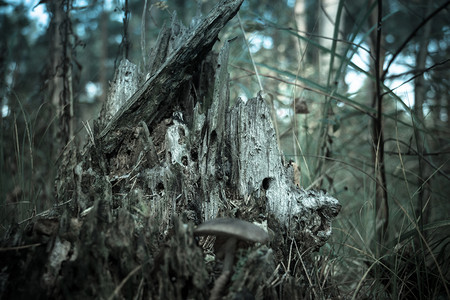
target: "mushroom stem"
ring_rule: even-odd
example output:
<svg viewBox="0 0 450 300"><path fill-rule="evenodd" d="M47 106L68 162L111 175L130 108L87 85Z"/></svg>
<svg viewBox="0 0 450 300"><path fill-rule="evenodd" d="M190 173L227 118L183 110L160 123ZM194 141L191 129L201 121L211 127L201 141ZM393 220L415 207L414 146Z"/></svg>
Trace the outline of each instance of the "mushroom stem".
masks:
<svg viewBox="0 0 450 300"><path fill-rule="evenodd" d="M222 272L220 276L216 280L213 288L211 291L210 300L220 299L220 296L224 288L227 283L232 272L233 265L236 245L237 239L231 236L226 242L223 247L223 251L225 255L224 259Z"/></svg>
<svg viewBox="0 0 450 300"><path fill-rule="evenodd" d="M234 237L230 237L225 243L223 247L223 251L225 254L223 265L223 271L231 271L233 266L235 250L236 248L237 239Z"/></svg>
<svg viewBox="0 0 450 300"><path fill-rule="evenodd" d="M220 299L220 296L228 281L232 273L235 250L237 246L237 241L241 240L253 243L266 243L269 238L267 232L254 224L243 220L227 218L219 218L217 219L209 220L198 226L194 232L197 235L214 235L226 240L225 244L220 248L225 255L223 263L223 269L221 275L216 280L212 289L210 298L211 300ZM219 244L217 239L215 245L219 250Z"/></svg>
<svg viewBox="0 0 450 300"><path fill-rule="evenodd" d="M213 289L211 291L210 300L217 300L221 299L221 294L227 283L231 274L231 272L229 271L222 271L221 275L215 281Z"/></svg>

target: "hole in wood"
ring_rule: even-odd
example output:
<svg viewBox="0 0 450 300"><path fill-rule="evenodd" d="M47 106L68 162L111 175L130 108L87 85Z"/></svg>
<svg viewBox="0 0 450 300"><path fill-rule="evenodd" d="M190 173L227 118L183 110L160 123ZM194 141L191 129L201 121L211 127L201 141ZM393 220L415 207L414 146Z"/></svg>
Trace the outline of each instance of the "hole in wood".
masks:
<svg viewBox="0 0 450 300"><path fill-rule="evenodd" d="M190 152L191 160L194 161L194 162L198 160L198 153L197 149L193 148Z"/></svg>
<svg viewBox="0 0 450 300"><path fill-rule="evenodd" d="M210 144L214 144L217 138L217 134L215 130L213 130L210 135Z"/></svg>
<svg viewBox="0 0 450 300"><path fill-rule="evenodd" d="M156 187L156 190L157 194L161 194L163 192L165 188L163 183L161 182L159 182Z"/></svg>
<svg viewBox="0 0 450 300"><path fill-rule="evenodd" d="M263 179L262 183L262 187L264 190L268 190L273 179L274 178L267 177Z"/></svg>

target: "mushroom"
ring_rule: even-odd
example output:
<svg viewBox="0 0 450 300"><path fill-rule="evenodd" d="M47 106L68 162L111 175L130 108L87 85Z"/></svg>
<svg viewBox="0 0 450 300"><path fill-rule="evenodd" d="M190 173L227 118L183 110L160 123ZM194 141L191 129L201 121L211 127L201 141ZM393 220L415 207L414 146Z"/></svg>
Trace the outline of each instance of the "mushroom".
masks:
<svg viewBox="0 0 450 300"><path fill-rule="evenodd" d="M269 237L266 231L254 224L243 220L230 218L219 218L207 221L201 224L194 230L194 234L204 236L209 235L213 235L219 238L225 239L225 241L220 249L224 254L223 269L221 274L217 279L211 292L210 300L219 299L220 295L232 272L235 251L238 240L254 243L266 243Z"/></svg>

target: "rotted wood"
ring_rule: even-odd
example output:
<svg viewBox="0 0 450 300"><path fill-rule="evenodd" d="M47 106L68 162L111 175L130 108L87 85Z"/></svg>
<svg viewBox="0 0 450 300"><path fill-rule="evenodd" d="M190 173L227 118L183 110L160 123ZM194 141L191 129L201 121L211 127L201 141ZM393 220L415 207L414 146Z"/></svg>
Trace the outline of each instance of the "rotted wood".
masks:
<svg viewBox="0 0 450 300"><path fill-rule="evenodd" d="M112 152L123 139L124 133L129 134L130 126L137 124L142 120L149 124L162 118L162 114L166 112L187 80L189 80L195 68L211 49L217 38L219 32L223 27L237 12L243 0L227 0L221 2L204 18L196 25L188 30L175 20L170 30L163 29L160 36L158 45L153 57L151 71L156 70L155 73L149 73L146 81L120 109L100 133L98 138L103 152L108 153Z"/></svg>
<svg viewBox="0 0 450 300"><path fill-rule="evenodd" d="M211 219L221 214L233 212L233 216L254 220L261 219L261 215L269 216L260 221L264 222L268 221L279 224L274 228L281 228L300 241L300 248L318 249L327 241L331 234L331 223L340 210L340 206L337 200L321 191L306 191L297 187L294 183L294 177L290 168L283 164L282 154L278 147L276 136L267 106L260 94L246 103L238 99L232 108L228 109L229 104L228 75L227 69L229 44L225 43L219 56L217 68L213 104L209 110L206 122L207 133L202 142L200 168L204 198L202 202L202 215L204 219Z"/></svg>

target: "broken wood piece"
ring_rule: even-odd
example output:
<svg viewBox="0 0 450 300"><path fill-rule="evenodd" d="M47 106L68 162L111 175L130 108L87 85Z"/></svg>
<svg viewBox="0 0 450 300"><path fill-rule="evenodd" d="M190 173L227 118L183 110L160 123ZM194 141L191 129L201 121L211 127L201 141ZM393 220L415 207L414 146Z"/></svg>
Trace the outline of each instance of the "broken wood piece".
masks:
<svg viewBox="0 0 450 300"><path fill-rule="evenodd" d="M190 77L195 67L206 55L211 49L217 38L219 32L224 26L237 12L243 0L222 0L211 11L208 16L203 19L195 26L189 30L181 30L182 34L176 37L177 41L172 53L168 53L166 60L156 72L135 92L131 98L127 100L118 112L114 114L111 120L100 133L98 138L100 141L103 153L111 153L123 139L125 135L130 133L130 127L138 125L140 121L144 121L148 124L160 119L167 111L179 90Z"/></svg>

